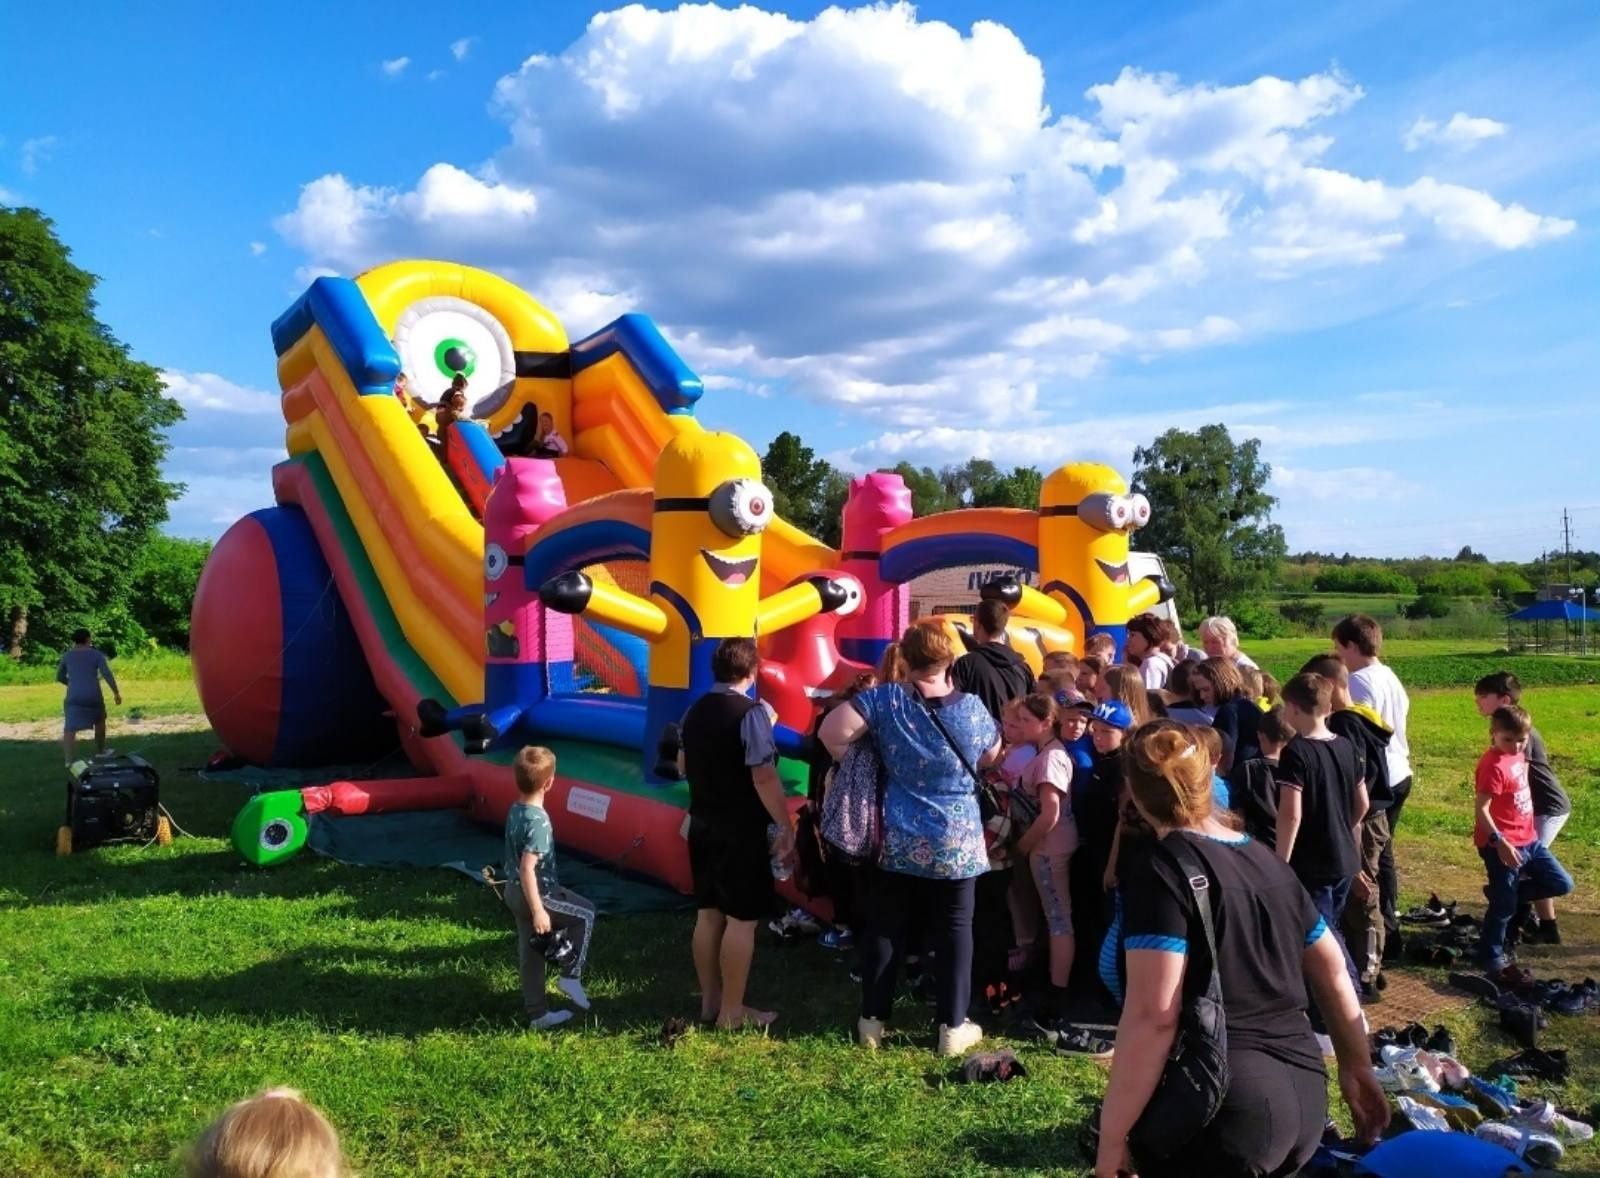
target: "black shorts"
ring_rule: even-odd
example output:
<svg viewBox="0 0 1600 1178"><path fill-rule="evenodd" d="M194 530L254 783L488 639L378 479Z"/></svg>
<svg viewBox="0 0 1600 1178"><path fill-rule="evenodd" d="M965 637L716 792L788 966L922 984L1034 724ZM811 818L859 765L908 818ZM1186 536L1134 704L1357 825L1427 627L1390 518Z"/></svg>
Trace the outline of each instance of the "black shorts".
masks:
<svg viewBox="0 0 1600 1178"><path fill-rule="evenodd" d="M688 845L697 908L714 909L735 920L759 920L771 914L774 906L773 882L765 829L722 831L696 822L691 824Z"/></svg>

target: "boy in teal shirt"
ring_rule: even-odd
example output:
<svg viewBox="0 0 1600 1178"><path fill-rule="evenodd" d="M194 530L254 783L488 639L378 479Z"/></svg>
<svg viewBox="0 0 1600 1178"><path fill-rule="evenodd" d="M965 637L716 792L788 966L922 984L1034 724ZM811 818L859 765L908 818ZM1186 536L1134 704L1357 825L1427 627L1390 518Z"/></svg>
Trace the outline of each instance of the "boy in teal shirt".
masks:
<svg viewBox="0 0 1600 1178"><path fill-rule="evenodd" d="M552 751L539 745L523 748L512 764L521 800L511 806L505 824L505 901L517 924L519 967L524 1005L532 1029L550 1029L571 1020L571 1010L549 1010L545 992L547 936L557 930L564 932L575 948L562 966L557 986L582 1010L591 1006L581 982L595 917L594 904L559 885L556 869L553 829L543 803L555 773L556 759Z"/></svg>

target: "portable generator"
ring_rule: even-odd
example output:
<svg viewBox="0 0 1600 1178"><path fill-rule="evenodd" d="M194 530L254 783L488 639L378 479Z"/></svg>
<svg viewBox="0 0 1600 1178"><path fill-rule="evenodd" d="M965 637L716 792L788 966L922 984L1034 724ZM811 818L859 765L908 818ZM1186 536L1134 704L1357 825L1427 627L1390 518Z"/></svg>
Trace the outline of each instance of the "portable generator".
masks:
<svg viewBox="0 0 1600 1178"><path fill-rule="evenodd" d="M66 854L114 841L171 842L170 822L161 812L159 801L159 775L149 763L136 755L105 755L78 761L68 767L66 821L57 834L57 854Z"/></svg>

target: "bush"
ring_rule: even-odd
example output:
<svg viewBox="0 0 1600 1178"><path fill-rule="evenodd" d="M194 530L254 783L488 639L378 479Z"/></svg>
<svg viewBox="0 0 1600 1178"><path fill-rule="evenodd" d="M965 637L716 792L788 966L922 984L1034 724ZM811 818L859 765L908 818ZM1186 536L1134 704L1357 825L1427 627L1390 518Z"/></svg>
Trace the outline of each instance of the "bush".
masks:
<svg viewBox="0 0 1600 1178"><path fill-rule="evenodd" d="M183 539L157 534L148 541L134 563L130 586L129 600L136 620L161 645L181 649L188 649L190 614L199 575L211 548L210 542Z"/></svg>
<svg viewBox="0 0 1600 1178"><path fill-rule="evenodd" d="M1329 593L1370 594L1409 594L1417 592L1416 584L1398 572L1375 565L1351 565L1327 568L1316 576L1314 583L1315 591Z"/></svg>
<svg viewBox="0 0 1600 1178"><path fill-rule="evenodd" d="M1533 586L1524 576L1513 570L1500 570L1491 575L1487 582L1489 590L1497 597L1510 601L1518 594L1533 592Z"/></svg>
<svg viewBox="0 0 1600 1178"><path fill-rule="evenodd" d="M1483 570L1457 567L1429 573L1418 581L1417 589L1421 597L1460 597L1485 595L1490 591Z"/></svg>
<svg viewBox="0 0 1600 1178"><path fill-rule="evenodd" d="M109 658L135 655L155 649L157 645L125 604L119 602L101 610L87 623L92 635L93 644Z"/></svg>
<svg viewBox="0 0 1600 1178"><path fill-rule="evenodd" d="M1286 631L1286 625L1280 613L1261 601L1253 599L1244 599L1228 603L1224 613L1233 620L1241 636L1254 639L1267 639L1282 636Z"/></svg>
<svg viewBox="0 0 1600 1178"><path fill-rule="evenodd" d="M1411 620L1444 618L1451 614L1451 603L1448 597L1438 594L1424 593L1403 608L1403 613L1406 618Z"/></svg>
<svg viewBox="0 0 1600 1178"><path fill-rule="evenodd" d="M1278 611L1285 621L1292 626L1309 633L1320 633L1323 629L1324 608L1320 602L1306 600L1281 602L1278 606Z"/></svg>

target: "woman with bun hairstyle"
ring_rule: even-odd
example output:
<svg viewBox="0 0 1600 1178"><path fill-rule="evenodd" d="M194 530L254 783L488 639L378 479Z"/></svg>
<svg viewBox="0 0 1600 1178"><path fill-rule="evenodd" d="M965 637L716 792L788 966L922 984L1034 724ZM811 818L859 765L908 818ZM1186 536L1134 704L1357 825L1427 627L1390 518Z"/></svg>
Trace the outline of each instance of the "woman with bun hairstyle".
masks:
<svg viewBox="0 0 1600 1178"><path fill-rule="evenodd" d="M1213 814L1210 758L1192 730L1173 721L1157 721L1135 731L1122 758L1132 802L1160 841L1147 870L1124 881L1127 990L1101 1124L1096 1174L1108 1178L1123 1172L1153 1178L1169 1175L1287 1175L1297 1173L1317 1149L1326 1121L1327 1089L1322 1057L1306 1016L1308 983L1326 1017L1338 1058L1339 1084L1361 1137L1373 1141L1389 1119L1389 1107L1372 1069L1359 1001L1349 982L1340 948L1297 879L1276 855ZM1167 1158L1134 1157L1127 1141L1161 1079L1185 1007L1205 992L1213 969L1217 967L1226 1021L1230 1084L1218 1114L1195 1137L1183 1143L1166 1138ZM1212 962L1187 876L1170 849L1180 839L1204 867L1220 960ZM1162 1140L1160 1125L1144 1125L1141 1140Z"/></svg>

